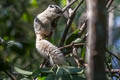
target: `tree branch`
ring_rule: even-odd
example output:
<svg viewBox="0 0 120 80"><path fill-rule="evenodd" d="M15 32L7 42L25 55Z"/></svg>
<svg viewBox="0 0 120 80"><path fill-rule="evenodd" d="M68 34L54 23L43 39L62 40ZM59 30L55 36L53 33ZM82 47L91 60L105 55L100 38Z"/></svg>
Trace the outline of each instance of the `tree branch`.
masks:
<svg viewBox="0 0 120 80"><path fill-rule="evenodd" d="M106 52L107 52L118 59L120 62L120 58L115 55L115 53L113 53L106 48Z"/></svg>
<svg viewBox="0 0 120 80"><path fill-rule="evenodd" d="M77 5L79 6L76 6L71 14L68 19L65 30L64 30L62 38L60 42L59 46L63 46L64 44L64 42L66 38L67 34L72 23L75 16L77 10L83 2L85 0L83 0Z"/></svg>
<svg viewBox="0 0 120 80"><path fill-rule="evenodd" d="M106 5L106 10L108 10L112 4L114 0L109 0Z"/></svg>
<svg viewBox="0 0 120 80"><path fill-rule="evenodd" d="M85 45L85 43L73 43L69 44L58 48L61 50L65 48L72 47L73 46L77 47Z"/></svg>
<svg viewBox="0 0 120 80"><path fill-rule="evenodd" d="M119 73L120 75L120 69L111 69L111 73ZM106 72L109 72L109 70L106 70Z"/></svg>
<svg viewBox="0 0 120 80"><path fill-rule="evenodd" d="M16 80L16 78L11 72L7 70L3 70L11 79L12 80Z"/></svg>
<svg viewBox="0 0 120 80"><path fill-rule="evenodd" d="M80 29L80 31L82 32L78 33L79 37L80 39L82 35L85 30L86 30L87 26L87 18L82 25Z"/></svg>
<svg viewBox="0 0 120 80"><path fill-rule="evenodd" d="M62 12L65 12L66 8L67 9L73 4L77 1L79 0L72 0L72 2L71 2L66 6L62 9Z"/></svg>
<svg viewBox="0 0 120 80"><path fill-rule="evenodd" d="M108 13L117 8L117 6L114 6L114 7L107 11L107 13Z"/></svg>

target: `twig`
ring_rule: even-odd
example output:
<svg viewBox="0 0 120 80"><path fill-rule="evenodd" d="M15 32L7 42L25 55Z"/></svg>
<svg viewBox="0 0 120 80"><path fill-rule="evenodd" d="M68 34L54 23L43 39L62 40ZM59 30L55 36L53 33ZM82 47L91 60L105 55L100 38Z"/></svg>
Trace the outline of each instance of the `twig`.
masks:
<svg viewBox="0 0 120 80"><path fill-rule="evenodd" d="M118 57L113 53L106 48L106 52L107 52L114 56L115 57L120 61L120 58Z"/></svg>
<svg viewBox="0 0 120 80"><path fill-rule="evenodd" d="M116 61L114 57L111 55L112 56L111 59L113 64L114 62L115 67L118 68L119 68L119 61Z"/></svg>
<svg viewBox="0 0 120 80"><path fill-rule="evenodd" d="M62 12L63 14L66 10L67 9L77 1L79 0L74 0L62 9ZM57 24L56 23L59 18L58 16L57 18L53 20L51 25L54 31L55 27L56 29ZM48 41L52 35L53 32L53 30L48 38Z"/></svg>
<svg viewBox="0 0 120 80"><path fill-rule="evenodd" d="M119 73L120 75L120 69L111 69L111 73ZM106 72L109 72L107 69Z"/></svg>
<svg viewBox="0 0 120 80"><path fill-rule="evenodd" d="M85 45L85 43L72 43L67 45L66 45L62 47L59 47L60 50L62 50L62 49L74 46L76 47Z"/></svg>
<svg viewBox="0 0 120 80"><path fill-rule="evenodd" d="M40 68L42 68L46 67L51 66L49 63L49 57L45 59L44 59L41 65L40 64Z"/></svg>
<svg viewBox="0 0 120 80"><path fill-rule="evenodd" d="M81 37L83 33L87 27L87 18L82 25L80 29L81 32L79 33L78 34L80 38L81 38Z"/></svg>
<svg viewBox="0 0 120 80"><path fill-rule="evenodd" d="M108 64L106 58L105 59L105 63L108 69L108 72L110 73L111 79L113 76L111 70L111 69Z"/></svg>
<svg viewBox="0 0 120 80"><path fill-rule="evenodd" d="M75 7L73 11L74 13L75 14L78 9L82 4L84 1L85 0L81 0L83 1L79 2L79 4Z"/></svg>
<svg viewBox="0 0 120 80"><path fill-rule="evenodd" d="M107 5L109 1L110 0L106 0L105 6L106 5Z"/></svg>
<svg viewBox="0 0 120 80"><path fill-rule="evenodd" d="M16 80L16 78L11 72L7 70L3 70L11 79L12 80Z"/></svg>
<svg viewBox="0 0 120 80"><path fill-rule="evenodd" d="M117 8L117 6L114 6L113 8L107 11L107 13L108 13Z"/></svg>
<svg viewBox="0 0 120 80"><path fill-rule="evenodd" d="M108 10L112 4L114 0L109 0L106 6L106 10Z"/></svg>
<svg viewBox="0 0 120 80"><path fill-rule="evenodd" d="M82 66L85 66L86 68L86 64L85 64L83 59L78 57L78 54L77 49L74 45L73 48L73 57L79 69L81 65Z"/></svg>
<svg viewBox="0 0 120 80"><path fill-rule="evenodd" d="M5 40L0 37L0 45L6 45L7 44Z"/></svg>
<svg viewBox="0 0 120 80"><path fill-rule="evenodd" d="M77 49L77 48L73 46L73 50L72 54L73 52L73 57L79 69L80 65L78 56Z"/></svg>
<svg viewBox="0 0 120 80"><path fill-rule="evenodd" d="M65 12L66 8L67 9L73 4L77 1L79 0L72 0L72 2L71 2L66 6L62 9L62 12Z"/></svg>
<svg viewBox="0 0 120 80"><path fill-rule="evenodd" d="M85 41L87 36L88 36L88 33L86 33L84 37L83 37L81 41Z"/></svg>
<svg viewBox="0 0 120 80"><path fill-rule="evenodd" d="M83 2L85 0L83 0L78 4L79 5L75 7L72 14L71 15L68 19L65 30L64 30L62 38L60 42L59 46L63 46L64 44L64 42L66 38L67 34L72 23L75 16L77 10Z"/></svg>

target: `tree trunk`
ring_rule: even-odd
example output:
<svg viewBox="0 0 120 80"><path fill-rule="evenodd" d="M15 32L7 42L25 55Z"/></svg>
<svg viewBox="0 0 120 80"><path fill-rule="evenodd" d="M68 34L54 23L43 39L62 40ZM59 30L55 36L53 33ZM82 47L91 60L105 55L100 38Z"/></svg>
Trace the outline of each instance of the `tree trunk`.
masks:
<svg viewBox="0 0 120 80"><path fill-rule="evenodd" d="M114 23L114 10L110 12L109 12L108 25L108 32L109 30L108 39L109 37L108 41L108 45L111 46L113 45L113 35Z"/></svg>
<svg viewBox="0 0 120 80"><path fill-rule="evenodd" d="M87 5L88 19L88 37L87 52L87 59L86 57L88 65L87 68L87 80L106 80L105 69L104 63L105 59L104 60L105 56L105 49L107 41L107 17L105 13L105 0L86 0L87 2L86 1Z"/></svg>

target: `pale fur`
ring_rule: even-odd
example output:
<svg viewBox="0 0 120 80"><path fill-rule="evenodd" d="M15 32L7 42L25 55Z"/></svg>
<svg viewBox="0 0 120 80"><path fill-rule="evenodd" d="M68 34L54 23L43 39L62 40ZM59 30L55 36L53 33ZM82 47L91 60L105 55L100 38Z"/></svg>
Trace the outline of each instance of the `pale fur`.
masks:
<svg viewBox="0 0 120 80"><path fill-rule="evenodd" d="M37 50L40 54L42 56L47 59L49 59L51 65L57 64L60 65L65 64L65 60L64 56L59 49L48 41L43 39L41 40L37 40L36 42L36 46Z"/></svg>
<svg viewBox="0 0 120 80"><path fill-rule="evenodd" d="M36 36L36 47L37 51L41 54L40 55L46 59L48 59L51 65L57 64L60 65L65 64L65 60L64 56L58 48L51 43L49 41L45 40L45 36L48 36L50 33L52 29L51 28L51 24L53 20L59 16L61 16L61 13L56 13L63 10L62 9L56 5L52 5L53 8L52 8L49 6L46 10L41 13L37 15L38 20L39 18L40 23L38 23L35 19L34 22L34 29Z"/></svg>
<svg viewBox="0 0 120 80"><path fill-rule="evenodd" d="M34 20L34 27L35 33L41 33L39 34L48 36L50 33L52 29L51 28L51 24L54 19L62 15L62 13L57 13L58 11L62 11L62 9L56 5L54 5L58 7L56 8L57 7L53 8L49 8L51 7L49 5L48 8L41 13L37 15L37 17L41 23L42 24L40 24Z"/></svg>

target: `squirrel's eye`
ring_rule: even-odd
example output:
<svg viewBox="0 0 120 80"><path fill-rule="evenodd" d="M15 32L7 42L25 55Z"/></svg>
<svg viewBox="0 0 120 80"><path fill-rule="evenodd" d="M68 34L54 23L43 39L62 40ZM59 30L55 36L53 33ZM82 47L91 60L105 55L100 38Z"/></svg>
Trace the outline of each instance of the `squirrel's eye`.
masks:
<svg viewBox="0 0 120 80"><path fill-rule="evenodd" d="M53 5L49 5L50 8L54 8L54 6Z"/></svg>

